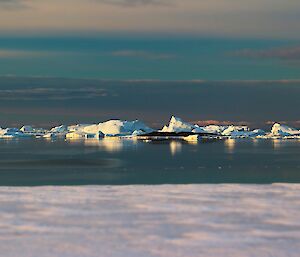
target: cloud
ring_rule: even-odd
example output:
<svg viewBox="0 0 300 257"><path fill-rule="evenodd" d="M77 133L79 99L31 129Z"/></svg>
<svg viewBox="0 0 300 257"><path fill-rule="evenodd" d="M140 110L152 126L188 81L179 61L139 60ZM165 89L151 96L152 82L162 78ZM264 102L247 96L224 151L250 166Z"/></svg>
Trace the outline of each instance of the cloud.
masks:
<svg viewBox="0 0 300 257"><path fill-rule="evenodd" d="M77 55L81 54L81 53L70 51L56 51L36 50L30 50L10 49L1 49L0 47L0 59L12 59L17 58L15 59L22 58L31 58L42 57L59 56L64 55L64 56L77 54Z"/></svg>
<svg viewBox="0 0 300 257"><path fill-rule="evenodd" d="M5 101L3 100L9 101L13 100L24 101L32 101L39 100L37 101L46 100L63 100L86 99L92 99L100 97L104 97L108 95L108 93L105 89L93 88L80 88L76 89L64 88L28 88L26 89L6 89L0 90L0 101Z"/></svg>
<svg viewBox="0 0 300 257"><path fill-rule="evenodd" d="M91 0L93 1L102 4L119 6L124 7L130 7L147 6L151 6L149 5L156 6L170 6L174 3L170 0ZM28 0L0 0L0 9L12 9L27 8L28 6Z"/></svg>
<svg viewBox="0 0 300 257"><path fill-rule="evenodd" d="M270 126L272 126L276 123L284 124L290 126L292 126L296 128L299 128L300 124L300 120L276 120L274 121L266 121L265 123Z"/></svg>
<svg viewBox="0 0 300 257"><path fill-rule="evenodd" d="M200 126L216 125L223 126L237 125L240 126L246 126L254 128L261 127L270 127L274 125L276 123L284 124L298 128L300 125L300 120L277 120L259 121L257 122L233 120L195 120L189 122L193 124L197 124Z"/></svg>
<svg viewBox="0 0 300 257"><path fill-rule="evenodd" d="M249 121L231 121L225 120L227 121L215 120L199 120L194 121L189 121L194 124L198 124L199 126L216 125L222 125L224 126L229 125L233 125L248 126L251 124Z"/></svg>
<svg viewBox="0 0 300 257"><path fill-rule="evenodd" d="M23 33L32 32L37 33L56 32L85 33L104 32L147 33L180 34L178 33L206 36L231 37L235 38L239 36L245 37L280 38L299 38L299 20L300 0L290 0L286 1L280 0L211 0L207 1L199 0L95 0L0 0L0 31L12 33ZM7 8L27 7L25 11L6 11ZM66 11L63 7L67 7L67 16Z"/></svg>
<svg viewBox="0 0 300 257"><path fill-rule="evenodd" d="M258 58L272 58L289 61L300 61L300 46L295 46L291 47L282 47L267 49L258 50L248 49L244 49L233 52L232 55L241 57Z"/></svg>
<svg viewBox="0 0 300 257"><path fill-rule="evenodd" d="M4 49L0 49L0 59L23 58L45 57L57 55L76 55L81 54L81 53L69 51L44 51L24 50ZM141 58L145 59L156 60L170 59L175 58L175 55L166 53L160 53L147 51L137 50L122 50L118 51L115 51L108 53L103 52L98 55L103 56L126 57ZM85 53L88 54L90 53Z"/></svg>
<svg viewBox="0 0 300 257"><path fill-rule="evenodd" d="M35 57L46 56L50 54L49 52L43 51L33 51L19 50L1 49L0 50L0 59L3 58L18 58Z"/></svg>
<svg viewBox="0 0 300 257"><path fill-rule="evenodd" d="M148 59L156 60L169 59L175 58L175 55L164 53L158 53L146 51L138 50L122 50L120 51L115 51L111 53L112 56L123 57L134 57Z"/></svg>
<svg viewBox="0 0 300 257"><path fill-rule="evenodd" d="M168 0L93 0L95 1L106 4L115 5L126 7L144 6L147 5L168 5L168 6L172 3Z"/></svg>
<svg viewBox="0 0 300 257"><path fill-rule="evenodd" d="M27 1L25 0L0 0L0 9L6 9L8 10L13 9L26 8L27 6L25 2Z"/></svg>

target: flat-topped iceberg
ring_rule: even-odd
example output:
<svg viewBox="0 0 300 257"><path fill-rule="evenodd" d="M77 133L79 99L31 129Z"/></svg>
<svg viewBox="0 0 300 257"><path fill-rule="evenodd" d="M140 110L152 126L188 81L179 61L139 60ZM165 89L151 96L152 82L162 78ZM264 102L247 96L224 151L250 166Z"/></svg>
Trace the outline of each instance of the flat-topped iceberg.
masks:
<svg viewBox="0 0 300 257"><path fill-rule="evenodd" d="M121 120L109 120L109 121L98 123L100 124L94 124L82 125L82 124L70 126L68 128L69 132L66 137L79 138L84 137L88 137L92 138L93 137L97 138L105 136L124 136L139 135L149 133L155 130L147 126L142 122L138 120L131 121Z"/></svg>
<svg viewBox="0 0 300 257"><path fill-rule="evenodd" d="M149 133L155 130L147 126L142 122L138 120L131 121L121 120L108 120L110 121L103 122L96 125L94 125L88 126L84 128L84 131L88 133L96 133L100 131L101 132L106 136L123 136L132 135L134 132L142 134Z"/></svg>
<svg viewBox="0 0 300 257"><path fill-rule="evenodd" d="M237 134L235 135L242 134L240 135L246 134L248 133L250 129L246 126L237 126L231 125L227 127L225 127L225 128L221 133L222 135L227 136L231 136Z"/></svg>
<svg viewBox="0 0 300 257"><path fill-rule="evenodd" d="M46 133L47 133L47 130L42 128L35 128L30 125L25 125L20 128L21 133L22 131L24 135L31 136L41 137L42 136Z"/></svg>
<svg viewBox="0 0 300 257"><path fill-rule="evenodd" d="M217 134L222 134L222 133L228 126L212 125L208 125L204 127L203 126L203 130L208 133Z"/></svg>
<svg viewBox="0 0 300 257"><path fill-rule="evenodd" d="M232 131L230 134L230 138L255 138L259 136L264 136L266 134L264 130L258 129L256 129L252 131L239 130L241 131L236 130L238 131Z"/></svg>

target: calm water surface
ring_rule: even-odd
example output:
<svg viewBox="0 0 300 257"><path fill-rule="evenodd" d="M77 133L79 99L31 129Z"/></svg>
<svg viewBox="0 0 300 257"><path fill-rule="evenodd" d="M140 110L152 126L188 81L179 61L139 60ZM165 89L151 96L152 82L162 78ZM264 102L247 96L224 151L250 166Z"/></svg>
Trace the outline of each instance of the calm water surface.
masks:
<svg viewBox="0 0 300 257"><path fill-rule="evenodd" d="M226 140L217 142L192 144L184 143L178 141L149 143L112 139L77 141L65 141L61 140L53 141L25 139L21 140L0 140L0 186L7 186L70 185L119 185L142 184L179 184L212 183L272 183L277 182L300 183L300 141L294 140Z"/></svg>

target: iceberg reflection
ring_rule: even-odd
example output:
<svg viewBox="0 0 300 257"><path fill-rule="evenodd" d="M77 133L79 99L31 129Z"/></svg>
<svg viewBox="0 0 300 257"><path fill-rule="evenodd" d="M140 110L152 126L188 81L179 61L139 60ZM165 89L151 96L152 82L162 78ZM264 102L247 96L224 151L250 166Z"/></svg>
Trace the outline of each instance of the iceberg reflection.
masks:
<svg viewBox="0 0 300 257"><path fill-rule="evenodd" d="M226 152L229 153L234 153L235 148L236 144L236 140L234 139L228 139L224 141L225 149Z"/></svg>
<svg viewBox="0 0 300 257"><path fill-rule="evenodd" d="M273 149L275 150L279 150L282 146L283 140L277 139L273 139L272 141Z"/></svg>
<svg viewBox="0 0 300 257"><path fill-rule="evenodd" d="M84 145L89 146L96 146L102 149L107 152L112 153L119 152L123 151L126 146L131 146L129 147L136 145L137 142L133 140L119 138L117 137L107 137L99 140L97 139L90 139L84 140Z"/></svg>
<svg viewBox="0 0 300 257"><path fill-rule="evenodd" d="M176 154L181 152L182 150L182 143L178 141L171 141L170 144L170 151L172 156L176 155Z"/></svg>

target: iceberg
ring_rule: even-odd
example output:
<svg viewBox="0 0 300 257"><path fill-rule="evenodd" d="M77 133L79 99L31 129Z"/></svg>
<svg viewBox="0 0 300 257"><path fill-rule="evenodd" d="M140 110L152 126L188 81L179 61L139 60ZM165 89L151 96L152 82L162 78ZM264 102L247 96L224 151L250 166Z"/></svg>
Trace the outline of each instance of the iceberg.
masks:
<svg viewBox="0 0 300 257"><path fill-rule="evenodd" d="M201 128L197 125L193 125L189 123L185 122L181 119L177 117L173 116L172 116L170 120L169 124L163 127L160 132L173 132L177 133L184 132L193 132L193 130L196 130L201 131ZM195 133L197 133L196 131Z"/></svg>
<svg viewBox="0 0 300 257"><path fill-rule="evenodd" d="M259 136L264 136L266 134L264 130L258 129L256 129L252 131L238 130L234 131L230 133L230 138L255 138Z"/></svg>
<svg viewBox="0 0 300 257"><path fill-rule="evenodd" d="M43 137L48 131L46 129L40 128L35 128L30 125L25 125L21 127L20 130L23 134L28 136Z"/></svg>
<svg viewBox="0 0 300 257"><path fill-rule="evenodd" d="M168 125L164 126L161 132L173 132L177 133L184 132L189 132L198 134L203 133L220 135L227 136L233 136L237 137L240 136L244 137L245 135L250 136L248 135L253 135L256 133L254 132L250 132L250 129L246 126L233 126L235 125L228 126L210 125L203 127L200 126L196 124L191 124L187 122L185 122L181 119L177 117L173 116L172 116L170 121Z"/></svg>
<svg viewBox="0 0 300 257"><path fill-rule="evenodd" d="M136 139L146 140L148 136L151 140L155 137L160 140L163 139L180 139L181 136L184 140L196 141L197 138L204 137L217 139L226 138L269 138L300 138L300 130L276 122L272 127L271 131L267 132L261 129L256 129L252 130L247 126L225 125L213 125L201 126L184 121L176 116L172 116L168 124L164 126L161 130L155 130L138 120L131 121L114 119L96 124L59 125L48 130L41 128L36 128L30 125L25 125L20 128L0 128L0 138L32 137L41 138L54 138L58 137L72 139L90 139L88 138L99 139L105 137L132 137ZM191 135L196 135L193 137L188 137Z"/></svg>
<svg viewBox="0 0 300 257"><path fill-rule="evenodd" d="M101 132L97 133L87 133L80 131L76 131L74 132L70 132L66 134L66 138L69 139L99 139L103 137L103 134Z"/></svg>
<svg viewBox="0 0 300 257"><path fill-rule="evenodd" d="M210 125L200 128L206 133L215 134L223 136L228 136L232 138L237 138L242 137L240 138L261 136L266 134L264 130L260 129L256 129L252 131L250 129L248 126L238 126L232 125L228 126L216 125Z"/></svg>
<svg viewBox="0 0 300 257"><path fill-rule="evenodd" d="M232 125L228 126L224 131L223 130L221 134L225 136L231 136L235 134L242 134L246 132L246 133L249 132L250 129L246 126L237 126Z"/></svg>
<svg viewBox="0 0 300 257"><path fill-rule="evenodd" d="M1 127L0 132L0 138L9 138L24 137L28 136L28 135L24 133L20 130L17 128L10 128L2 129Z"/></svg>
<svg viewBox="0 0 300 257"><path fill-rule="evenodd" d="M68 127L65 125L59 125L61 126L54 127L49 131L52 133L64 133L68 132Z"/></svg>
<svg viewBox="0 0 300 257"><path fill-rule="evenodd" d="M71 125L67 127L68 132L83 131L84 128L90 126L94 125L92 124L74 124L76 125Z"/></svg>
<svg viewBox="0 0 300 257"><path fill-rule="evenodd" d="M32 126L28 125L23 125L25 126L21 127L20 131L22 131L24 133L30 133L34 132L34 130Z"/></svg>
<svg viewBox="0 0 300 257"><path fill-rule="evenodd" d="M140 135L149 133L154 131L153 129L147 126L142 122L138 120L131 121L121 120L108 120L110 121L103 122L96 124L80 124L69 126L66 136L68 138L76 139L81 138L101 138L105 136L107 137L118 136L123 136Z"/></svg>
<svg viewBox="0 0 300 257"><path fill-rule="evenodd" d="M203 128L205 132L206 131L208 133L217 134L221 134L228 126L212 125L208 125Z"/></svg>
<svg viewBox="0 0 300 257"><path fill-rule="evenodd" d="M108 120L110 121L103 122L96 125L92 125L84 127L82 131L85 133L89 133L93 134L101 132L102 133L106 136L127 136L135 134L146 134L154 131L153 129L147 126L142 122L138 120L131 121L121 120Z"/></svg>
<svg viewBox="0 0 300 257"><path fill-rule="evenodd" d="M284 125L283 125L279 123L275 123L272 128L271 130L271 134L269 135L274 136L284 137L287 136L300 136L300 130L298 130L294 128Z"/></svg>
<svg viewBox="0 0 300 257"><path fill-rule="evenodd" d="M61 126L57 126L50 129L50 131L48 131L44 136L43 134L43 138L48 138L65 137L67 133L68 134L69 131L67 126L65 125L59 125Z"/></svg>

